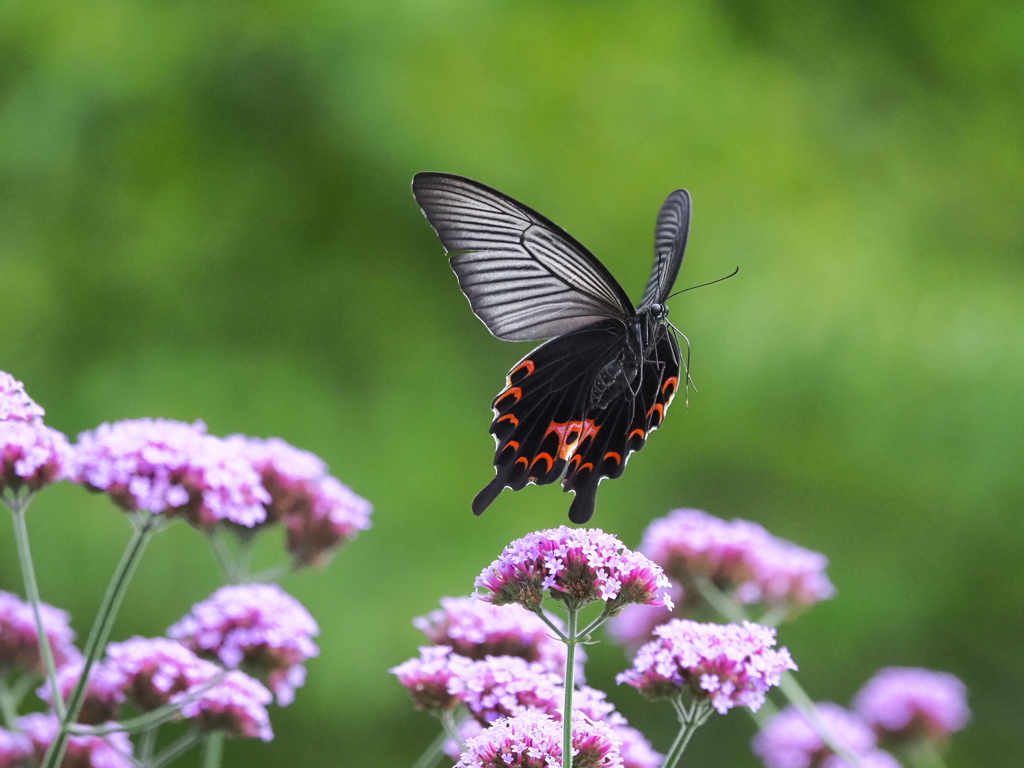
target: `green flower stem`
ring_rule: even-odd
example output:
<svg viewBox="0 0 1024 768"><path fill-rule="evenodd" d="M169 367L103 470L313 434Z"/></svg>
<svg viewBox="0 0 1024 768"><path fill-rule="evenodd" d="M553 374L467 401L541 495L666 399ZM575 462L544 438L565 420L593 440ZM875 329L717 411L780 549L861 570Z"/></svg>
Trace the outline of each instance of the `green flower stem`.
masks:
<svg viewBox="0 0 1024 768"><path fill-rule="evenodd" d="M858 757L836 739L821 717L813 701L801 687L791 672L784 672L781 678L779 688L788 701L806 718L818 735L833 752L838 755L852 768L860 768L861 763ZM749 619L742 606L730 596L722 591L709 579L699 575L694 581L702 597L726 619L733 622L741 622Z"/></svg>
<svg viewBox="0 0 1024 768"><path fill-rule="evenodd" d="M186 752L201 742L205 734L197 729L193 729L172 743L161 753L155 757L147 768L162 768L172 762Z"/></svg>
<svg viewBox="0 0 1024 768"><path fill-rule="evenodd" d="M443 729L414 764L412 768L432 768L436 766L442 753L445 742L449 740L449 736L446 729Z"/></svg>
<svg viewBox="0 0 1024 768"><path fill-rule="evenodd" d="M534 612L553 632L557 639L568 644L569 641L567 635L556 625L552 621L542 609L537 608Z"/></svg>
<svg viewBox="0 0 1024 768"><path fill-rule="evenodd" d="M31 499L31 493L20 497L16 495L7 500L13 515L18 554L27 596L32 607L38 635L38 642L46 669L47 679L50 686L53 706L59 718L64 719L65 709L57 680L56 665L51 646L42 621L41 610L41 600L31 554L25 514Z"/></svg>
<svg viewBox="0 0 1024 768"><path fill-rule="evenodd" d="M441 713L440 718L442 725L444 735L455 743L461 753L463 747L462 740L459 731L459 724L455 717L454 711L450 710L446 710ZM442 741L438 751L444 742Z"/></svg>
<svg viewBox="0 0 1024 768"><path fill-rule="evenodd" d="M566 655L563 713L563 768L572 768L572 702L573 698L576 646L579 641L578 629L579 611L578 607L567 605L567 613L565 639L567 648Z"/></svg>
<svg viewBox="0 0 1024 768"><path fill-rule="evenodd" d="M694 699L690 707L683 704L680 696L673 697L672 703L676 711L681 727L663 763L661 768L675 768L687 746L694 732L707 721L713 711L709 703L705 700Z"/></svg>
<svg viewBox="0 0 1024 768"><path fill-rule="evenodd" d="M61 729L47 751L41 768L54 768L60 765L66 750L72 724L76 721L85 699L85 693L92 666L102 653L122 601L135 570L150 539L163 525L163 520L151 513L143 511L130 516L133 526L133 534L115 571L100 606L84 650L84 665L78 681L66 703L66 710L61 722Z"/></svg>
<svg viewBox="0 0 1024 768"><path fill-rule="evenodd" d="M146 766L150 764L154 755L159 731L159 727L154 727L142 733L139 742L137 758L138 763L142 766Z"/></svg>
<svg viewBox="0 0 1024 768"><path fill-rule="evenodd" d="M17 731L18 705L20 698L16 696L12 688L8 684L6 678L0 676L0 716L3 720L6 730Z"/></svg>
<svg viewBox="0 0 1024 768"><path fill-rule="evenodd" d="M913 768L945 768L945 763L938 747L934 742L926 739L921 739L907 754L907 760Z"/></svg>
<svg viewBox="0 0 1024 768"><path fill-rule="evenodd" d="M222 730L208 733L203 744L202 755L202 764L203 768L220 768L222 762L224 742L224 734Z"/></svg>
<svg viewBox="0 0 1024 768"><path fill-rule="evenodd" d="M212 549L224 575L225 581L229 584L239 584L243 582L242 574L226 540L223 526L217 526L208 536Z"/></svg>

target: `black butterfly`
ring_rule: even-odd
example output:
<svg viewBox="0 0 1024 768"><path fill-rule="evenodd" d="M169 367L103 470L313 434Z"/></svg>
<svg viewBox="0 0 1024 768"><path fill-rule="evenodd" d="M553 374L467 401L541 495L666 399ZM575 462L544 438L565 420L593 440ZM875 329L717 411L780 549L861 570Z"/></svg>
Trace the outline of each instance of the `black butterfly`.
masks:
<svg viewBox="0 0 1024 768"><path fill-rule="evenodd" d="M475 181L450 174L420 173L413 180L414 197L449 254L461 287L474 312L497 338L512 341L549 339L512 367L505 386L492 403L495 417L489 430L496 440L495 478L474 498L473 511L479 516L506 487L519 490L531 483L548 484L564 476L563 488L576 494L568 512L571 522L584 524L592 515L600 480L621 476L630 453L642 448L649 433L660 425L678 387L682 357L678 342L668 326L666 301L681 266L689 228L691 200L685 189L670 193L658 215L655 237L655 264L637 310L609 271L577 240L545 217L507 195Z"/></svg>

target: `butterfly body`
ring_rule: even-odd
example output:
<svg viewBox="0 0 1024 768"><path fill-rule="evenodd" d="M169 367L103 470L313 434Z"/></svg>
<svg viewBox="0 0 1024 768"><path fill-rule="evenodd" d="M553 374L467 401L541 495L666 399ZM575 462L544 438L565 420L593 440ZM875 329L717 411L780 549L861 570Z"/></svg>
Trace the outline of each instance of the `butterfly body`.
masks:
<svg viewBox="0 0 1024 768"><path fill-rule="evenodd" d="M679 189L668 197L658 217L655 264L641 303L636 309L607 269L568 233L523 204L478 182L449 174L421 173L414 178L413 191L418 203L451 256L450 263L473 310L495 336L507 340L548 340L520 360L508 374L505 387L492 402L494 417L490 430L496 441L495 478L474 498L473 511L480 515L505 488L520 489L531 483L541 485L561 479L564 489L576 493L568 514L575 523L585 523L592 516L599 482L620 476L631 453L643 447L650 432L659 427L680 384L681 350L667 323L666 300L680 267L688 233L690 202L688 193Z"/></svg>

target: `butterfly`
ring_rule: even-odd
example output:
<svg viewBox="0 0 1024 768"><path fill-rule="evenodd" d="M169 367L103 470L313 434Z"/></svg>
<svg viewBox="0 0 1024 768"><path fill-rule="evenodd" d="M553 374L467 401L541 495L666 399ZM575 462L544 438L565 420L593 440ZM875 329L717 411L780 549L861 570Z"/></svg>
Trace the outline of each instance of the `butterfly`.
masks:
<svg viewBox="0 0 1024 768"><path fill-rule="evenodd" d="M476 495L471 508L479 516L506 487L517 491L529 484L547 485L561 478L564 489L575 494L569 510L570 521L581 525L592 517L600 480L620 477L631 453L642 449L650 432L660 426L680 385L681 349L667 322L666 302L682 263L689 229L691 201L688 191L678 189L669 195L657 216L654 265L640 304L636 308L607 268L570 234L536 211L509 196L471 179L445 173L418 173L411 186L416 201L450 256L450 264L474 313L497 338L510 341L548 340L527 354L508 373L505 386L492 402L494 417L489 432L496 438L495 478Z"/></svg>

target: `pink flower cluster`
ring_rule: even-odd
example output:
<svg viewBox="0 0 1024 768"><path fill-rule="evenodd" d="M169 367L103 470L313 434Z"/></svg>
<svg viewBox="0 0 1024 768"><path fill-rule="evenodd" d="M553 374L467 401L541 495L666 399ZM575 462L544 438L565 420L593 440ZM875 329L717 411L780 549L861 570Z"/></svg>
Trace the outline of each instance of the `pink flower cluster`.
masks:
<svg viewBox="0 0 1024 768"><path fill-rule="evenodd" d="M831 750L812 723L798 710L790 706L767 721L752 742L753 751L763 760L767 768L850 768L844 759ZM838 705L830 702L816 704L816 712L821 724L831 736L832 740L844 746L847 751L856 756L863 768L899 768L899 763L888 753L878 749L875 734L862 718Z"/></svg>
<svg viewBox="0 0 1024 768"><path fill-rule="evenodd" d="M34 491L70 476L72 461L72 451L65 435L43 424L44 411L25 392L22 384L6 372L0 371L0 497L9 493L16 494L24 489Z"/></svg>
<svg viewBox="0 0 1024 768"><path fill-rule="evenodd" d="M312 638L319 634L319 627L307 610L296 600L275 584L246 584L222 587L206 600L194 605L189 614L169 628L168 635L200 655L215 658L229 668L242 668L265 679L282 707L291 703L296 689L305 683L306 672L303 662L318 655L319 650Z"/></svg>
<svg viewBox="0 0 1024 768"><path fill-rule="evenodd" d="M296 448L276 437L264 440L235 435L227 440L248 459L259 474L270 496L267 508L267 522L281 521L287 530L287 547L298 566L310 565L324 566L338 547L357 535L359 531L369 529L372 505L328 473L325 463L313 454Z"/></svg>
<svg viewBox="0 0 1024 768"><path fill-rule="evenodd" d="M40 676L45 676L46 671L39 648L39 637L31 605L11 593L0 591L0 674L14 668L29 670ZM80 654L73 643L75 635L69 624L70 616L64 611L42 603L40 610L44 630L54 655L54 660L58 667L79 659Z"/></svg>
<svg viewBox="0 0 1024 768"><path fill-rule="evenodd" d="M191 424L169 420L144 418L104 424L79 436L76 451L76 481L96 491L106 492L117 504L129 511L143 510L156 514L181 515L198 528L208 530L223 519L249 528L267 517L263 504L271 500L250 462L228 442L208 434L202 421Z"/></svg>
<svg viewBox="0 0 1024 768"><path fill-rule="evenodd" d="M71 736L62 765L86 768L130 768L134 766L132 745L126 733L116 732L101 736ZM34 765L41 764L47 750L59 732L60 724L53 713L35 713L18 718L17 725L30 746L30 750L25 757ZM11 762L12 768L23 763ZM5 765L1 760L0 765Z"/></svg>
<svg viewBox="0 0 1024 768"><path fill-rule="evenodd" d="M455 768L556 768L562 766L562 724L552 717L539 712L528 712L518 716L497 721L479 735L468 740L465 752ZM574 755L572 761L574 768L620 768L623 764L617 742L608 726L591 720L581 713L574 713L572 743Z"/></svg>
<svg viewBox="0 0 1024 768"><path fill-rule="evenodd" d="M441 599L441 608L414 620L413 624L434 644L450 646L456 654L479 660L489 656L513 656L538 663L553 672L564 673L566 654L566 646L554 637L550 628L538 615L516 604L494 605L475 596L465 597L446 597ZM579 648L576 655L581 667L586 655ZM562 620L550 615L549 620L559 626ZM575 679L580 679L580 668Z"/></svg>
<svg viewBox="0 0 1024 768"><path fill-rule="evenodd" d="M854 708L877 733L886 735L895 741L922 738L935 742L942 742L965 725L971 716L966 701L967 693L966 686L953 674L917 668L891 667L879 671L861 690L854 699Z"/></svg>
<svg viewBox="0 0 1024 768"><path fill-rule="evenodd" d="M775 649L775 633L773 629L748 622L726 625L704 624L687 620L674 619L655 629L656 639L641 647L634 660L633 667L617 676L617 682L631 685L647 698L674 696L688 689L695 697L706 699L722 715L734 706L747 706L756 712L764 702L767 689L778 684L783 672L797 668L786 648Z"/></svg>
<svg viewBox="0 0 1024 768"><path fill-rule="evenodd" d="M497 605L516 603L531 611L538 611L546 591L552 598L577 608L593 601L605 601L608 614L615 615L628 603L672 607L666 591L669 583L661 568L642 555L628 550L618 538L599 529L561 527L532 533L509 544L502 553L476 580L476 586L489 591L482 598Z"/></svg>
<svg viewBox="0 0 1024 768"><path fill-rule="evenodd" d="M640 550L664 568L669 575L685 584L695 575L704 576L734 593L737 599L746 604L764 603L792 608L804 607L833 596L834 587L825 573L827 557L774 536L758 524L739 519L726 521L696 509L680 509L652 522L644 534Z"/></svg>

